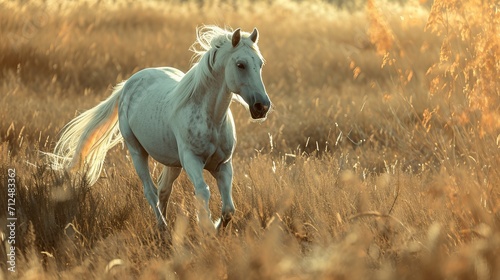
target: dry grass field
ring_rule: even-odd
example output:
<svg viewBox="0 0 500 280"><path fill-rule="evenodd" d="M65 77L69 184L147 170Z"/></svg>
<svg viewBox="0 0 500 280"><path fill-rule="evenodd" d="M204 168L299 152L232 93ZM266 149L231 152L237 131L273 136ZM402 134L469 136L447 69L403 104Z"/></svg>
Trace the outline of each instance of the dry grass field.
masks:
<svg viewBox="0 0 500 280"><path fill-rule="evenodd" d="M66 1L27 1L0 1L0 232L3 245L0 250L0 279L500 279L500 6L492 0L452 0L387 2L380 0L359 1L347 7L315 1L142 1ZM251 31L254 26L260 30L259 46L266 60L262 75L274 107L266 122L256 124L240 104L232 104L238 135L238 145L235 153L233 193L237 211L227 230L216 236L203 234L196 223L192 184L183 173L174 185L166 232L158 232L154 215L145 198L126 149L119 146L109 152L98 183L90 187L81 177L49 170L39 151L52 151L60 128L79 113L94 106L109 95L111 87L144 67L171 66L188 71L192 54L188 49L195 39L195 28L204 24L213 24ZM220 216L220 197L209 174L205 177L213 188L210 207L214 217ZM12 221L8 208L13 191L15 185L15 232L8 227ZM151 160L154 178L158 178L160 168ZM14 244L15 268L11 263Z"/></svg>

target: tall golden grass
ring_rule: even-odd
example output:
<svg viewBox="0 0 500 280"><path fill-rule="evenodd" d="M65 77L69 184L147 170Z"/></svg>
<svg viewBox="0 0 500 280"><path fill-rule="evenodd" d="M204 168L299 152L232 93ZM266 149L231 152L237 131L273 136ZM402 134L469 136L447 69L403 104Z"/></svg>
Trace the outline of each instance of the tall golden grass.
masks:
<svg viewBox="0 0 500 280"><path fill-rule="evenodd" d="M372 0L344 10L333 4L313 1L293 2L285 0L276 2L232 1L133 2L103 1L65 4L47 1L0 2L0 86L2 106L0 112L0 174L1 180L0 209L7 209L7 169L16 168L17 258L15 275L7 270L6 246L0 248L0 278L41 279L65 278L216 279L496 279L500 278L500 157L499 6L493 0L473 1L435 0L432 5L409 1L403 4ZM169 226L166 233L157 232L154 216L142 194L142 188L125 149L117 148L109 152L102 177L92 188L80 177L48 170L38 152L52 149L59 129L79 112L92 107L110 94L109 88L142 68L168 65L187 71L192 54L187 50L195 38L195 27L205 23L249 30L257 26L261 34L259 45L267 61L262 74L275 110L264 123L251 122L247 112L239 106L232 106L238 133L238 145L235 155L234 199L238 210L228 229L218 236L204 236L194 218L192 185L184 174L176 181L169 208ZM215 217L220 213L220 197L215 190L210 206ZM151 168L156 179L160 170L152 160ZM0 224L6 224L7 211L1 210ZM5 244L6 228L1 226L2 240ZM209 186L215 182L207 175Z"/></svg>

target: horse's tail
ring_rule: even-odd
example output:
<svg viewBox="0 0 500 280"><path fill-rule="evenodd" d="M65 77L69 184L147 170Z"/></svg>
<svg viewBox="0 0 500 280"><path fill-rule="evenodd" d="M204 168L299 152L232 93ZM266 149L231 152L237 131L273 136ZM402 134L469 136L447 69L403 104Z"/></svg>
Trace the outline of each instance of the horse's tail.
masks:
<svg viewBox="0 0 500 280"><path fill-rule="evenodd" d="M111 96L96 106L84 112L69 122L63 129L59 139L55 146L54 153L47 153L50 161L51 167L58 170L63 169L71 171L85 170L88 179L91 185L95 183L99 177L107 151L117 144L123 139L119 131L118 118L118 101L125 81L115 87Z"/></svg>

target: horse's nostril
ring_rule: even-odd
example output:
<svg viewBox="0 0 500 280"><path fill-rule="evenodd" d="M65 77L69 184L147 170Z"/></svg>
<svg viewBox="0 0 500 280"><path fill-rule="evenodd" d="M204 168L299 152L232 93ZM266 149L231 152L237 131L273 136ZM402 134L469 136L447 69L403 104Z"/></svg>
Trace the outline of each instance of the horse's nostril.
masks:
<svg viewBox="0 0 500 280"><path fill-rule="evenodd" d="M268 110L269 106L265 105L261 103L255 103L254 105L254 109L259 112L264 112Z"/></svg>

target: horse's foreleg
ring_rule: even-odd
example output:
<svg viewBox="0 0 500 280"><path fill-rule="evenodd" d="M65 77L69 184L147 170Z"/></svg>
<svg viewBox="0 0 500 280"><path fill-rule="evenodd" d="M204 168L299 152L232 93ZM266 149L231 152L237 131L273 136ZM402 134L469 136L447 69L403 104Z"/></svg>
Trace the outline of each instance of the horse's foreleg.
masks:
<svg viewBox="0 0 500 280"><path fill-rule="evenodd" d="M222 204L222 214L220 222L216 226L218 229L226 227L230 221L235 211L235 208L232 197L232 188L233 170L232 163L233 162L229 161L219 166L216 172L211 172L217 181L218 188L220 192L221 196Z"/></svg>
<svg viewBox="0 0 500 280"><path fill-rule="evenodd" d="M198 208L201 212L198 216L200 222L202 226L207 228L209 227L214 228L209 208L210 190L203 177L203 172L204 164L202 160L198 157L187 151L181 156L181 163L189 178L194 185L195 191L195 195L199 203Z"/></svg>
<svg viewBox="0 0 500 280"><path fill-rule="evenodd" d="M167 208L169 199L172 189L173 183L179 175L183 168L177 167L172 167L164 166L160 179L158 183L158 195L159 199L158 204L158 209L165 219L167 218Z"/></svg>

